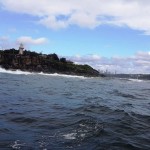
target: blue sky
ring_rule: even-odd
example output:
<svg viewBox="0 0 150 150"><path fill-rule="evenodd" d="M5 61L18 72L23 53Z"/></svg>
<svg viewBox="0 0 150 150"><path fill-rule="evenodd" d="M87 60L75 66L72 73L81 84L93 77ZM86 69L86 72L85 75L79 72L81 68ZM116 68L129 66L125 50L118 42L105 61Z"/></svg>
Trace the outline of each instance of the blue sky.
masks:
<svg viewBox="0 0 150 150"><path fill-rule="evenodd" d="M31 49L29 50L45 53L56 53L60 56L64 56L78 63L86 63L93 66L95 69L106 70L121 72L138 73L150 73L150 6L150 1L146 0L134 0L130 1L126 0L57 0L23 0L19 2L12 0L0 0L0 43L0 48L5 49L14 47L17 48L19 43L23 43L26 49Z"/></svg>

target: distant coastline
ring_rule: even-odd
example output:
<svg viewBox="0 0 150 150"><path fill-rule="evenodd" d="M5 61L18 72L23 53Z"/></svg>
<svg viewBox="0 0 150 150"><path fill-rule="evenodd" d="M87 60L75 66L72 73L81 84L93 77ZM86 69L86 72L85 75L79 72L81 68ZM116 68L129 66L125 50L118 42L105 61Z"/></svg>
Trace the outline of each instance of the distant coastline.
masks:
<svg viewBox="0 0 150 150"><path fill-rule="evenodd" d="M94 69L90 66L85 64L85 65L74 64L72 61L66 60L66 58L59 58L56 53L52 54L48 54L48 55L35 52L28 51L26 50L22 52L13 48L14 49L4 50L0 50L0 66L5 69L12 70L18 70L18 69L22 71L36 72L51 73L56 73L70 75L75 75L89 77L103 77L104 75L99 73L98 71Z"/></svg>
<svg viewBox="0 0 150 150"><path fill-rule="evenodd" d="M125 79L130 79L143 80L150 80L150 74L105 74L106 77L118 78Z"/></svg>

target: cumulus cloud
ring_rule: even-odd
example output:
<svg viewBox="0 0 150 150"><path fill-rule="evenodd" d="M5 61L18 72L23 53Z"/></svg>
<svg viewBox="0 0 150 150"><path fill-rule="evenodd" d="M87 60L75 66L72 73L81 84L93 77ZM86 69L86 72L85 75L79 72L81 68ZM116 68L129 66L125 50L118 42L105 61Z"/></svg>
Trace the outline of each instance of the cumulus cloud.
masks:
<svg viewBox="0 0 150 150"><path fill-rule="evenodd" d="M0 0L0 1L2 5L3 9L14 12L27 14L38 17L39 19L38 23L42 24L47 27L55 29L64 28L65 28L71 25L76 25L82 27L90 28L94 28L102 24L109 24L118 26L123 27L121 26L126 26L132 29L143 31L144 33L149 35L150 33L150 1L148 0L23 0L19 1L9 0Z"/></svg>
<svg viewBox="0 0 150 150"><path fill-rule="evenodd" d="M105 72L118 73L133 73L131 74L138 73L150 73L150 52L139 52L134 55L135 56L127 57L112 57L110 58L102 57L98 55L92 55L80 56L80 55L68 57L67 58L72 61L78 64L88 64L90 65L94 68L101 71L101 72Z"/></svg>
<svg viewBox="0 0 150 150"><path fill-rule="evenodd" d="M32 37L28 36L22 36L16 39L17 40L12 40L7 36L1 36L0 39L0 49L5 50L5 49L14 48L18 48L18 46L21 42L22 43L24 44L26 48L31 46L32 45L39 45L44 44L49 41L47 39L43 37L34 39Z"/></svg>
<svg viewBox="0 0 150 150"><path fill-rule="evenodd" d="M23 37L19 37L17 40L17 43L21 43L29 45L39 45L43 44L47 42L47 39L43 37L35 39L31 38L33 37L25 36L21 36Z"/></svg>

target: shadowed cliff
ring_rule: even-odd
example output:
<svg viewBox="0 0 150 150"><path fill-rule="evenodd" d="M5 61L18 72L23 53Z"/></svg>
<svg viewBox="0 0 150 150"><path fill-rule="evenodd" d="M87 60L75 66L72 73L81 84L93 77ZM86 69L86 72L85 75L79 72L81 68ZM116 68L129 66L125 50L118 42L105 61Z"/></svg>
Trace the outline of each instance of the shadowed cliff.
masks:
<svg viewBox="0 0 150 150"><path fill-rule="evenodd" d="M47 55L29 51L24 51L23 55L18 55L19 51L14 49L10 49L4 51L0 50L0 66L3 68L8 69L15 70L19 69L23 71L37 72L52 73L68 74L73 75L79 75L93 77L102 76L104 75L99 74L99 72L88 65L78 65L73 63L73 62L66 60L66 58L60 58L55 54L49 54Z"/></svg>

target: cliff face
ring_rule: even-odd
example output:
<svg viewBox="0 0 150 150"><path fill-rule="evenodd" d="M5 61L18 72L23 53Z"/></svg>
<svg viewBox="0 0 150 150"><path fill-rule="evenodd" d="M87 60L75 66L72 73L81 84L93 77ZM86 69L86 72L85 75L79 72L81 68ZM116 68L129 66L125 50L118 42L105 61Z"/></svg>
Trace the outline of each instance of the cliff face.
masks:
<svg viewBox="0 0 150 150"><path fill-rule="evenodd" d="M94 69L88 65L77 65L70 61L67 61L66 58L60 58L60 60L56 54L43 55L35 52L26 51L25 50L23 55L18 55L18 50L13 49L9 49L11 50L0 51L0 66L6 69L12 69L14 70L19 69L23 71L41 72L50 73L57 73L74 75L91 76L95 77L97 76L101 76L98 71Z"/></svg>

